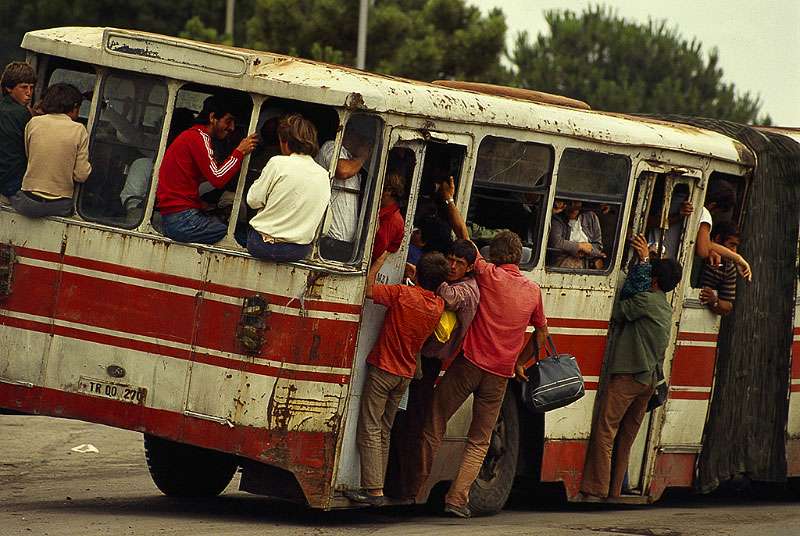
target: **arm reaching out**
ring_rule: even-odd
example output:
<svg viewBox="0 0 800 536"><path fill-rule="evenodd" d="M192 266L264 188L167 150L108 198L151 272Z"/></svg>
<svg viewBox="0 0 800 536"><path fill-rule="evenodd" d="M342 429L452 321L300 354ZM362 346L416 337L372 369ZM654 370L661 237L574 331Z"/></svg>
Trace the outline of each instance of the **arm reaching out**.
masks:
<svg viewBox="0 0 800 536"><path fill-rule="evenodd" d="M457 238L469 240L469 233L465 222L454 202L453 197L455 190L454 179L451 175L448 181L442 183L440 189L441 196L447 205L448 218L451 226Z"/></svg>
<svg viewBox="0 0 800 536"><path fill-rule="evenodd" d="M386 259L388 252L384 252L379 258L374 261L368 272L366 283L366 297L370 298L374 297L372 291L375 284L376 277Z"/></svg>

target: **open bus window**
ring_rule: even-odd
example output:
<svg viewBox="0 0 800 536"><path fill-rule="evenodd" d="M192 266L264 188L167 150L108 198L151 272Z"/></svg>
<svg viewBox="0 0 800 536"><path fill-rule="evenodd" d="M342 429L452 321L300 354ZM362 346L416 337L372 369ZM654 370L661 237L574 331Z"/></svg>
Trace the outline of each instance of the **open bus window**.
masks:
<svg viewBox="0 0 800 536"><path fill-rule="evenodd" d="M546 264L550 268L559 268L572 271L605 270L612 266L620 228L622 212L630 176L630 161L627 156L594 152L577 149L567 149L563 152L559 165L556 194L548 239Z"/></svg>
<svg viewBox="0 0 800 536"><path fill-rule="evenodd" d="M335 139L339 124L339 116L335 108L306 102L275 98L270 98L262 105L257 123L256 130L261 138L259 144L250 155L242 204L239 214L238 225L246 227L248 221L255 215L257 211L248 207L246 201L247 193L252 185L260 176L268 161L274 156L281 154L277 131L280 118L289 114L299 114L310 121L317 129L317 141L320 146L327 142Z"/></svg>
<svg viewBox="0 0 800 536"><path fill-rule="evenodd" d="M322 144L317 159L318 163L332 172L331 187L331 199L325 226L326 231L320 240L319 249L322 258L336 261L353 263L360 259L367 233L367 227L379 165L382 140L383 121L380 117L364 114L354 114L349 120L345 129L339 154L335 155L335 143L333 139Z"/></svg>
<svg viewBox="0 0 800 536"><path fill-rule="evenodd" d="M90 160L92 164L92 173L81 190L78 202L79 213L84 219L124 228L135 228L141 221L152 175L153 167L159 145L167 95L167 88L164 80L125 73L111 73L103 80L101 100L90 141Z"/></svg>
<svg viewBox="0 0 800 536"><path fill-rule="evenodd" d="M467 221L471 239L480 247L487 245L500 230L510 230L519 235L523 244L523 256L521 264L536 264L541 239L545 206L553 168L553 150L550 146L496 137L486 136L479 147Z"/></svg>
<svg viewBox="0 0 800 536"><path fill-rule="evenodd" d="M214 160L218 163L224 162L247 134L253 106L251 97L247 93L197 84L185 84L176 93L172 118L169 128L167 140L167 147L183 132L192 126L203 107L205 100L211 96L216 95L233 103L234 130L221 140L212 137L211 142ZM207 213L227 222L232 210L238 179L238 174L221 189L216 189L207 181L200 183L198 189L201 199L208 207ZM154 209L151 223L156 230L161 230L161 217L158 211Z"/></svg>

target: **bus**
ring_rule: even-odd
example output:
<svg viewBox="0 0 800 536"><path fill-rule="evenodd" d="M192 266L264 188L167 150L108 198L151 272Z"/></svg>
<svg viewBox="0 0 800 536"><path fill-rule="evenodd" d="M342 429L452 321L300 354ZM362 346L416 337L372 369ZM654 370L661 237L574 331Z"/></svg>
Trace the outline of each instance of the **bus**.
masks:
<svg viewBox="0 0 800 536"><path fill-rule="evenodd" d="M457 205L466 217L474 243L482 247L499 228L516 231L525 247L522 272L541 286L549 327L559 351L576 355L585 380L586 397L546 414L531 414L520 404L518 386L511 381L487 456L469 497L474 515L499 512L515 486L556 484L570 501L580 501L579 487L605 355L615 339L610 314L631 256L625 237L638 232L672 233L686 276L669 297L675 313L664 370L670 388L667 403L646 416L632 454L628 474L630 491L620 503L655 502L668 487L694 487L715 383L720 318L703 306L691 279L695 234L708 185L721 180L736 188L739 203L728 216L740 222L758 163L757 153L733 136L685 123L592 110L574 101L515 91L499 94L474 85L424 83L281 55L115 28L66 27L27 32L21 45L38 74L36 100L51 83L69 82L86 95L79 117L90 133L91 176L74 194L75 215L29 220L2 203L0 213L0 407L25 413L70 418L143 432L148 468L159 490L170 496L218 495L240 470L240 490L300 502L321 510L354 507L342 492L359 487L359 461L354 437L367 356L377 337L385 310L364 297L383 179L388 171L401 172L408 184L402 204L406 235L399 252L389 256L378 277L385 283L401 281L411 233L420 214L436 210L435 181L454 176ZM266 142L246 158L232 191L210 192L228 224L227 236L215 245L178 243L163 236L155 200L158 171L172 130L199 110L207 96L221 92L240 105L235 138L264 130L273 118L298 111L317 126L320 143L333 142L336 156L352 131L372 147L360 172L359 215L356 237L343 252L319 236L308 259L289 263L265 262L251 257L234 238L249 217L242 199L270 155ZM555 199L580 201L599 216L605 259L590 266L568 267L556 264L547 238ZM795 343L782 359L793 366L786 394L786 477L800 477L800 326L785 325ZM471 398L452 418L431 475L416 500L424 503L455 475L469 425ZM669 207L688 199L697 210L676 223ZM146 180L132 195L134 175ZM215 155L236 147L218 144ZM390 455L390 474L400 460Z"/></svg>

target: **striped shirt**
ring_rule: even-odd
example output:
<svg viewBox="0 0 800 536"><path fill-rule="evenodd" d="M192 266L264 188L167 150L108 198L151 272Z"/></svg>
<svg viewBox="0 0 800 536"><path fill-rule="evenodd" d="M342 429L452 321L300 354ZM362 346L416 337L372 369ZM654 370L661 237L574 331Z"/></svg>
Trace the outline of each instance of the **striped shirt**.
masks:
<svg viewBox="0 0 800 536"><path fill-rule="evenodd" d="M719 299L727 301L731 303L735 301L737 272L736 267L732 262L725 260L722 265L717 267L705 264L701 275L700 284L701 287L708 287L716 291Z"/></svg>
<svg viewBox="0 0 800 536"><path fill-rule="evenodd" d="M198 188L202 182L207 181L216 188L222 188L239 173L244 155L237 149L220 165L215 161L210 136L203 125L196 125L181 133L166 150L159 171L159 181L157 189L157 205L162 214L176 213L191 209L201 209L203 205L200 199Z"/></svg>

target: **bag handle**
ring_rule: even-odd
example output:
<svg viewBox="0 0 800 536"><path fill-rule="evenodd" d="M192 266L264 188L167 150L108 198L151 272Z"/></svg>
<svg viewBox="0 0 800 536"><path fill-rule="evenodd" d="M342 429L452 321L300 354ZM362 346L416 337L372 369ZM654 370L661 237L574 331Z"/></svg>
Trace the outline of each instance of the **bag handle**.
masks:
<svg viewBox="0 0 800 536"><path fill-rule="evenodd" d="M545 351L548 357L556 357L558 354L552 337L548 333L547 339L545 345ZM526 369L530 368L534 364L540 362L539 353L540 350L537 345L534 355L531 359L524 363L523 367ZM534 334L531 335L533 338Z"/></svg>

